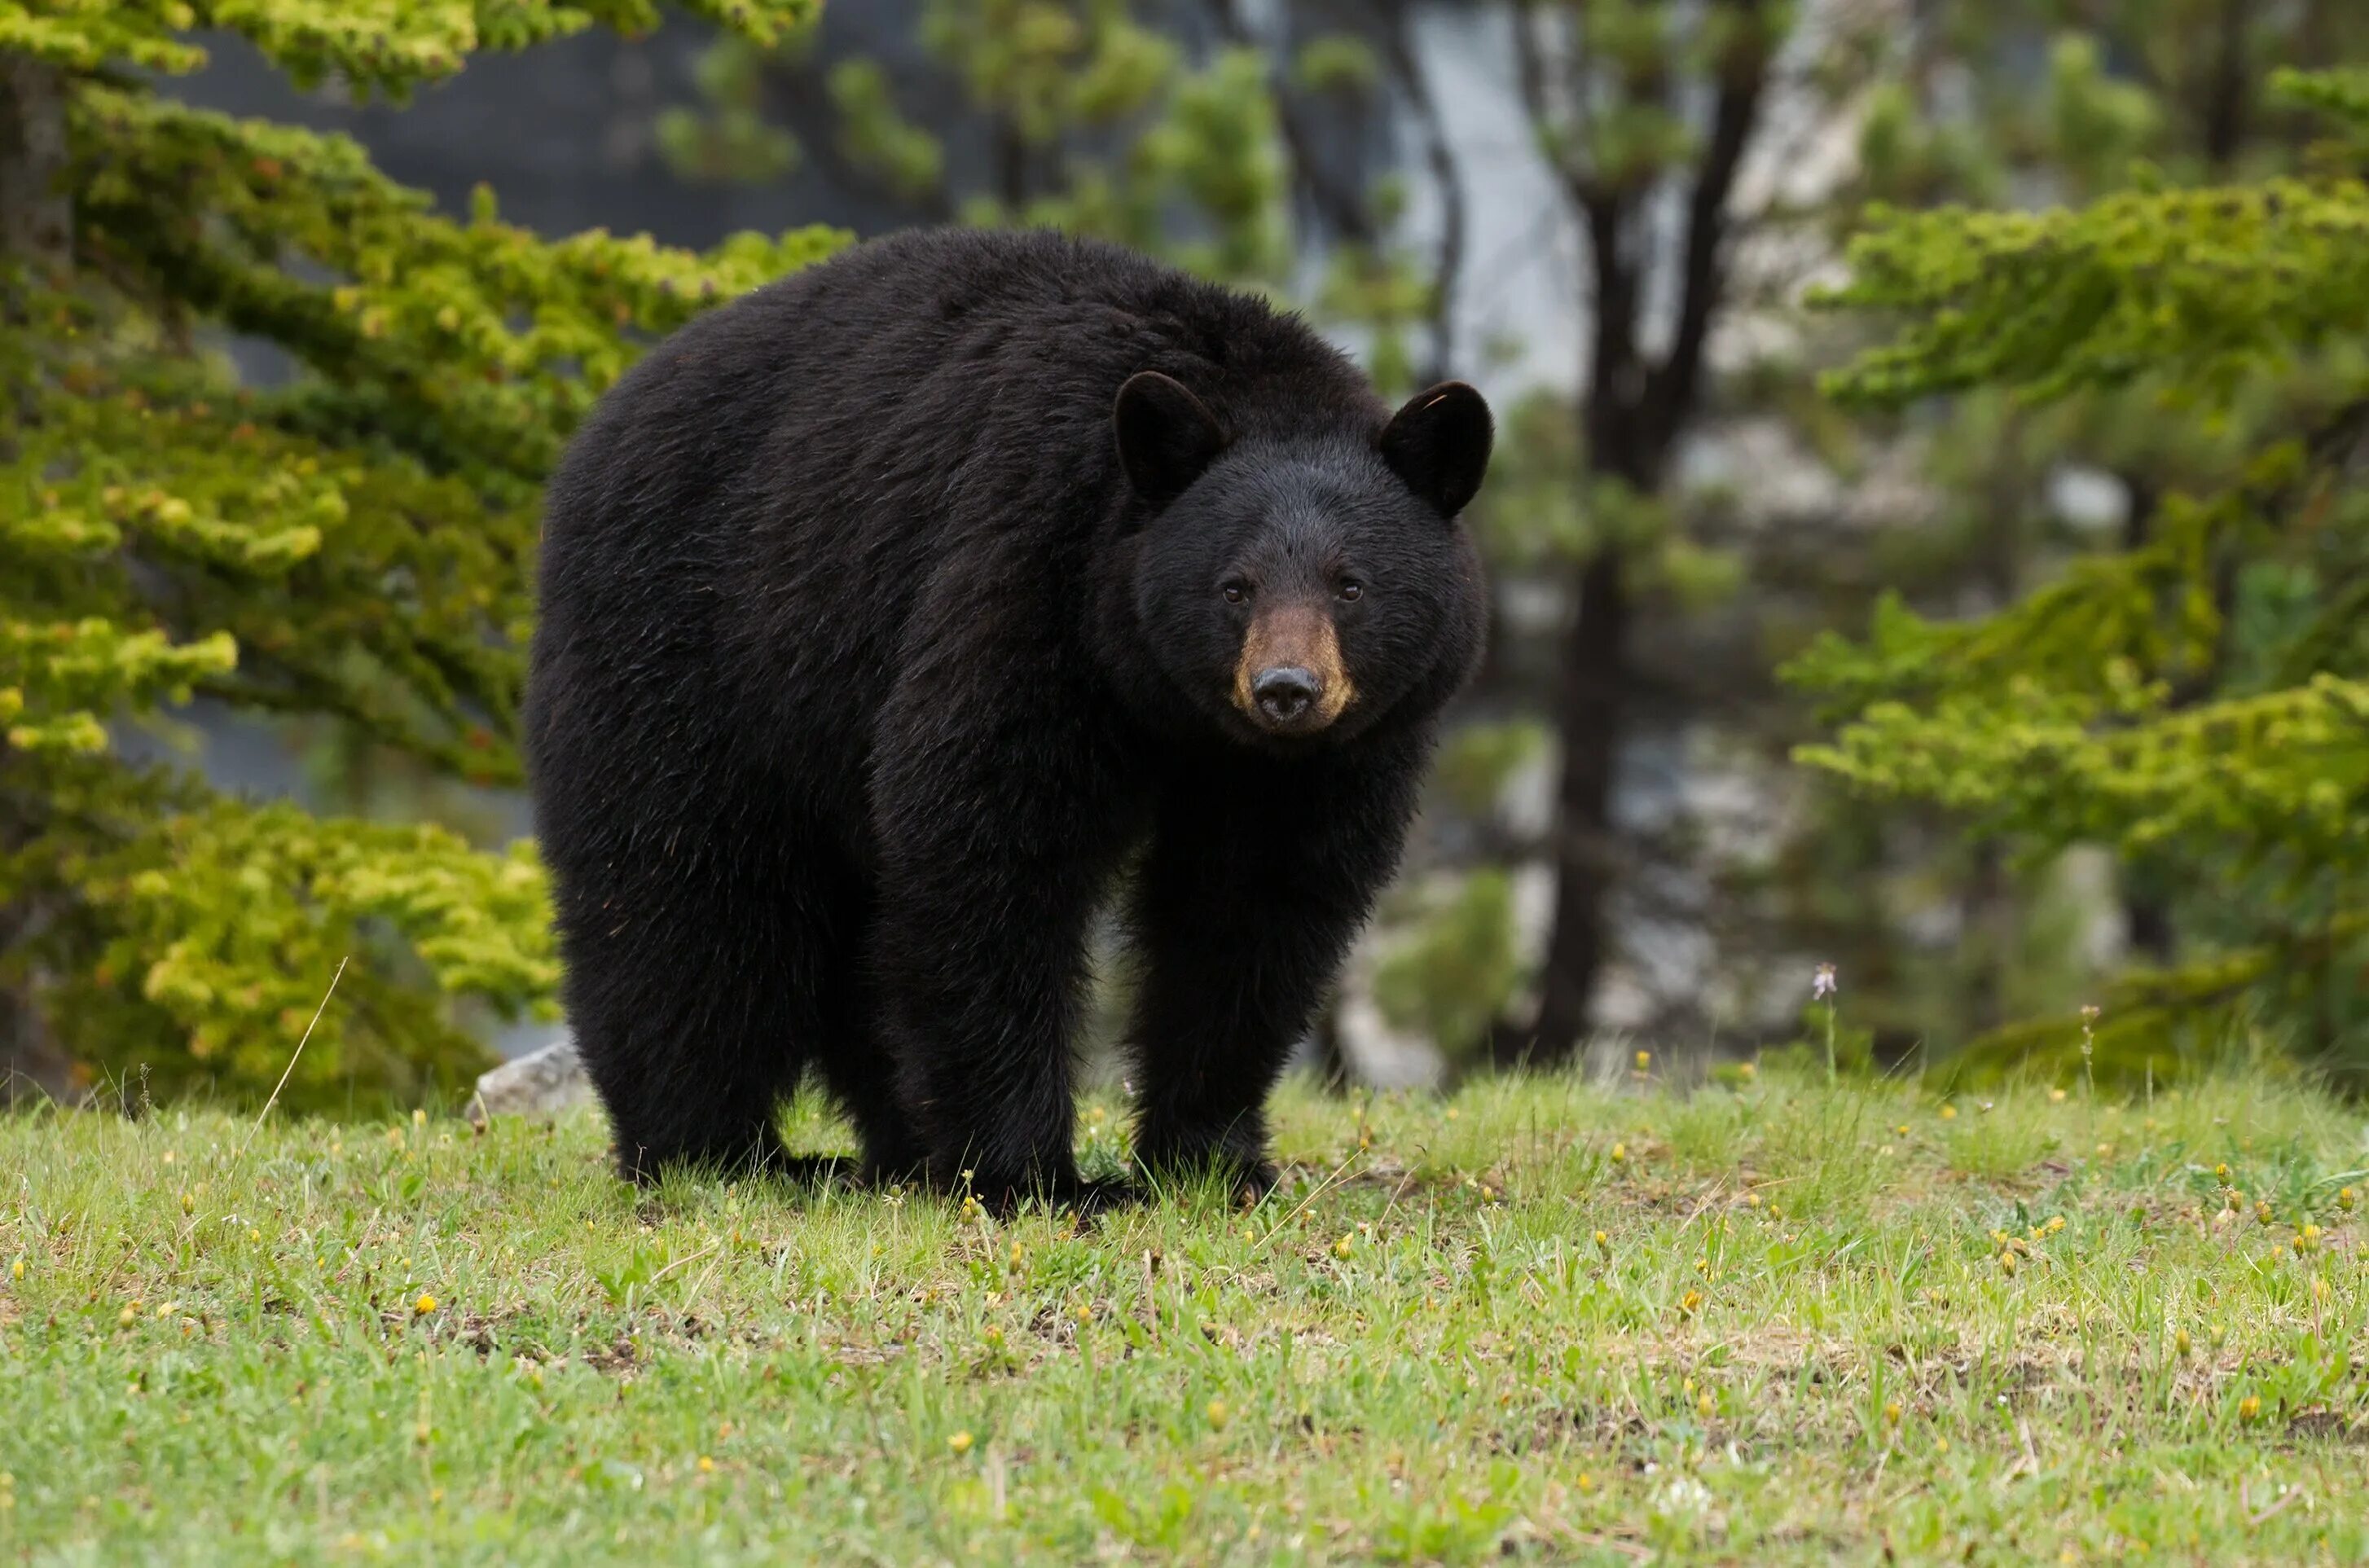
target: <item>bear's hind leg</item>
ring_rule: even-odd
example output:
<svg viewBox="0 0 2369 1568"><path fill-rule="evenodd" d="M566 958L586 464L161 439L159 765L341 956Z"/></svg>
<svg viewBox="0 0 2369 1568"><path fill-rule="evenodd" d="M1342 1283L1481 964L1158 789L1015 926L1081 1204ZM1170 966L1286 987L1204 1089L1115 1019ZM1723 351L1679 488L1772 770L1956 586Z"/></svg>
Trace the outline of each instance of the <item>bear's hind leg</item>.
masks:
<svg viewBox="0 0 2369 1568"><path fill-rule="evenodd" d="M926 1150L910 1117L897 1093L893 1067L877 1044L861 1032L832 1038L822 1047L819 1064L826 1086L855 1127L861 1147L857 1173L863 1181L875 1186L920 1182L925 1175Z"/></svg>
<svg viewBox="0 0 2369 1568"><path fill-rule="evenodd" d="M922 1180L927 1154L913 1116L898 1094L893 1061L880 1036L866 979L868 962L864 949L874 915L875 899L857 874L841 864L833 875L831 888L814 887L816 905L827 904L833 915L828 933L818 933L813 950L811 1039L807 1052L831 1097L853 1124L861 1144L856 1173L867 1184L881 1185Z"/></svg>
<svg viewBox="0 0 2369 1568"><path fill-rule="evenodd" d="M710 889L710 900L637 898L623 889L602 895L562 876L559 922L566 967L566 1001L577 1045L610 1116L621 1173L646 1183L673 1164L720 1172L789 1169L775 1126L775 1111L805 1064L785 944L795 938L777 918L774 899L748 889Z"/></svg>

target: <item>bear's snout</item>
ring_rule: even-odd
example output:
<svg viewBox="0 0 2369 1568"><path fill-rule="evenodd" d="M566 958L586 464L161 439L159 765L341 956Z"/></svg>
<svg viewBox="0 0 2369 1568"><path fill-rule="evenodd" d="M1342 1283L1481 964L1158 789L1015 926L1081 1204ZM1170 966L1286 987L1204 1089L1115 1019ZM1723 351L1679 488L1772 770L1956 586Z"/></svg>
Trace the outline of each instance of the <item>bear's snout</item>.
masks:
<svg viewBox="0 0 2369 1568"><path fill-rule="evenodd" d="M1351 703L1356 694L1342 659L1337 635L1330 616L1322 609L1304 603L1288 603L1262 609L1248 628L1235 676L1234 704L1257 727L1276 735L1310 735L1329 727Z"/></svg>
<svg viewBox="0 0 2369 1568"><path fill-rule="evenodd" d="M1253 696L1261 715L1276 727L1288 727L1297 723L1321 694L1322 685L1311 671L1295 665L1269 669L1259 675L1253 683Z"/></svg>

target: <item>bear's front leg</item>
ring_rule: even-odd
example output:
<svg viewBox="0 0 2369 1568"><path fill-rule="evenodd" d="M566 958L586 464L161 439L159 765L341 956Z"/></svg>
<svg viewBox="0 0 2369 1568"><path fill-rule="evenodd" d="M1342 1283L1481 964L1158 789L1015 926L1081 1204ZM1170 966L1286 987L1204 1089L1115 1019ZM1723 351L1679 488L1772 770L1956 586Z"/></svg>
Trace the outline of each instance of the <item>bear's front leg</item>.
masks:
<svg viewBox="0 0 2369 1568"><path fill-rule="evenodd" d="M962 685L925 668L886 715L872 785L879 845L878 913L871 947L879 1032L896 1070L898 1100L913 1118L932 1185L1005 1212L1029 1197L1093 1209L1127 1195L1080 1180L1074 1161L1071 1059L1089 970L1086 935L1097 892L1115 864L1122 841L1110 807L1115 789L1093 731L1060 727L1091 709L1043 702L1045 684L994 701L971 682L970 700L987 711L967 713L944 696ZM916 689L941 694L927 706L915 699Z"/></svg>
<svg viewBox="0 0 2369 1568"><path fill-rule="evenodd" d="M947 865L908 892L886 898L875 945L882 1033L897 1070L900 1099L915 1119L930 1185L1005 1213L1030 1196L1061 1204L1090 1200L1073 1162L1070 1052L1085 968L1083 901L1040 879L973 864Z"/></svg>
<svg viewBox="0 0 2369 1568"><path fill-rule="evenodd" d="M1412 809L1420 748L1409 758L1236 759L1172 781L1131 901L1132 927L1144 964L1130 1031L1139 1090L1138 1164L1155 1179L1185 1179L1213 1168L1229 1177L1245 1200L1262 1196L1276 1177L1267 1151L1265 1102L1296 1043L1303 1036L1376 896L1395 870Z"/></svg>

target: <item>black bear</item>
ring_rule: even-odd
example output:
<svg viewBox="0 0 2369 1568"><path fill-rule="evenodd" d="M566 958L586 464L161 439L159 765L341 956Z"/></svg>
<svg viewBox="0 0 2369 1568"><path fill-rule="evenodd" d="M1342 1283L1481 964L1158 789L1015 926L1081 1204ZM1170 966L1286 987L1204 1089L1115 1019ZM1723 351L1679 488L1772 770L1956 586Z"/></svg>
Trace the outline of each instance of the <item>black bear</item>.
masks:
<svg viewBox="0 0 2369 1568"><path fill-rule="evenodd" d="M1246 1190L1269 1183L1263 1103L1400 854L1439 711L1478 659L1486 606L1478 558L1457 516L1480 486L1493 438L1487 405L1464 383L1436 385L1393 414L1345 359L1294 317L1113 246L1052 235L933 230L868 243L704 315L659 345L609 391L576 437L549 488L527 710L529 776L555 899L568 1014L631 1177L675 1162L781 1163L775 1106L811 1067L859 1129L866 1176L922 1178L1003 1207L1029 1194L1093 1204L1072 1162L1072 1057L1093 913L1120 881L1141 975L1130 1032L1140 1170L1222 1169Z"/></svg>

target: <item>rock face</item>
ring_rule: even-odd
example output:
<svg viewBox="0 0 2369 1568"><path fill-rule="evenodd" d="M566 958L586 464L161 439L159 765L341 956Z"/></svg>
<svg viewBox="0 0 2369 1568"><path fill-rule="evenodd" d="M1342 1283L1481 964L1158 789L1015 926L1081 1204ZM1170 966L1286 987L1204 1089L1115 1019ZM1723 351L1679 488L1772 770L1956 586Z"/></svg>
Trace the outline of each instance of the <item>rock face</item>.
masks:
<svg viewBox="0 0 2369 1568"><path fill-rule="evenodd" d="M511 1060L481 1075L469 1109L473 1120L501 1115L550 1117L592 1101L595 1093L572 1041L566 1039Z"/></svg>

